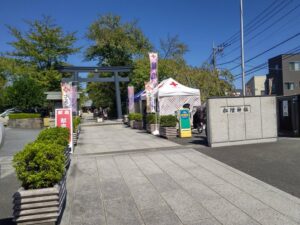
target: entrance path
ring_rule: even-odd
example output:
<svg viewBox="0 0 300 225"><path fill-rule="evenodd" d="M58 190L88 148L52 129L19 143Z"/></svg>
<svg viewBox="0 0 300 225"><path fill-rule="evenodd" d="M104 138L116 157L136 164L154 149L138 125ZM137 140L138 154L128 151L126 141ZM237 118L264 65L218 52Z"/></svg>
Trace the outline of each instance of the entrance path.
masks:
<svg viewBox="0 0 300 225"><path fill-rule="evenodd" d="M82 127L82 131L74 154L99 154L115 152L133 151L149 149L154 149L164 147L175 147L180 145L172 142L165 139L158 138L152 135L147 134L143 131L138 130L129 128L124 128L124 125L115 125L91 126L86 126Z"/></svg>
<svg viewBox="0 0 300 225"><path fill-rule="evenodd" d="M172 150L165 150L169 141L143 133L119 126L112 126L108 129L104 126L100 126L93 129L85 127L79 141L81 145L75 150L68 176L68 198L61 224L66 225L166 225L287 225L300 224L300 199L286 193L195 150L181 146L171 146ZM139 152L118 151L123 146L119 138L129 144ZM151 147L149 140L153 140L158 146L164 146L163 150L149 151ZM103 144L110 146L111 154L107 154L104 149ZM147 145L142 149L145 140ZM111 151L117 149L117 154ZM106 154L98 154L102 152Z"/></svg>

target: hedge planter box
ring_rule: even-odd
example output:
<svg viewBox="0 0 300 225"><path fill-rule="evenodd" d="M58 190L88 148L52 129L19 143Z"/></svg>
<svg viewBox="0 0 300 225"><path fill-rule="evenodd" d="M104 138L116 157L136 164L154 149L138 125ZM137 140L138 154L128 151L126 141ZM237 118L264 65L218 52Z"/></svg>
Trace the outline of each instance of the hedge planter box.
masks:
<svg viewBox="0 0 300 225"><path fill-rule="evenodd" d="M134 128L134 121L132 120L129 121L129 126L132 128Z"/></svg>
<svg viewBox="0 0 300 225"><path fill-rule="evenodd" d="M133 124L134 129L137 129L142 130L143 128L143 122L141 121L134 121Z"/></svg>
<svg viewBox="0 0 300 225"><path fill-rule="evenodd" d="M160 130L160 134L163 138L164 137L168 139L172 138L176 138L177 136L177 128L175 127L160 127L159 132Z"/></svg>
<svg viewBox="0 0 300 225"><path fill-rule="evenodd" d="M74 145L77 145L77 143L79 135L79 130L76 130L73 134L73 141Z"/></svg>
<svg viewBox="0 0 300 225"><path fill-rule="evenodd" d="M40 224L55 225L60 219L62 215L66 198L67 191L66 190L66 178L64 177L60 183L51 188L36 189L28 190L21 189L13 195L13 200L14 206L13 211L14 221L18 225L36 224Z"/></svg>
<svg viewBox="0 0 300 225"><path fill-rule="evenodd" d="M65 168L68 169L71 161L71 149L68 147L66 147L64 152L65 158Z"/></svg>
<svg viewBox="0 0 300 225"><path fill-rule="evenodd" d="M77 145L77 133L73 133L72 135L74 136L72 136L73 140L73 144L76 145Z"/></svg>
<svg viewBox="0 0 300 225"><path fill-rule="evenodd" d="M23 128L36 129L40 128L39 129L43 128L43 122L42 118L29 118L25 119L9 119L8 124L9 127L16 128Z"/></svg>
<svg viewBox="0 0 300 225"><path fill-rule="evenodd" d="M147 132L150 133L151 133L156 130L156 126L158 130L159 128L159 124L147 124L146 127Z"/></svg>

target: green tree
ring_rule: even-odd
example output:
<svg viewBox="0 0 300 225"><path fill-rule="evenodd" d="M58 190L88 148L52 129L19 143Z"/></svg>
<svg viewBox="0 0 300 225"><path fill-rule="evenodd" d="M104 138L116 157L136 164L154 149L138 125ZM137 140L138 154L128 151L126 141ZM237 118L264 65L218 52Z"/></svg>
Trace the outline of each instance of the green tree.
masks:
<svg viewBox="0 0 300 225"><path fill-rule="evenodd" d="M15 39L15 40L9 43L14 49L13 51L7 53L7 56L15 60L6 67L6 71L12 75L19 76L26 75L37 81L43 87L47 90L59 90L60 86L59 85L62 77L61 73L57 71L57 67L65 64L68 56L79 51L79 48L74 47L75 42L76 40L75 33L65 33L61 27L55 24L51 17L44 17L40 20L28 21L26 23L28 27L27 31L22 31L12 26L8 26L10 33Z"/></svg>
<svg viewBox="0 0 300 225"><path fill-rule="evenodd" d="M66 60L69 55L75 53L80 49L73 47L76 40L75 33L64 33L62 27L56 25L51 17L44 17L40 20L28 21L26 23L29 27L28 31L23 32L15 27L7 26L11 34L16 40L10 43L11 46L14 47L14 51L10 52L9 55L28 63L36 66L40 69L50 69L56 66L62 65Z"/></svg>
<svg viewBox="0 0 300 225"><path fill-rule="evenodd" d="M96 60L99 66L132 66L135 59L145 56L152 48L151 44L145 36L140 28L138 28L136 21L128 22L122 22L121 17L115 15L110 14L99 17L94 23L91 24L87 33L87 37L92 44L86 51L86 60ZM94 105L97 107L110 107L112 111L115 111L115 88L113 83L99 83L95 84L88 84L88 90L89 96L93 101ZM126 102L127 94L127 84L120 84L122 103ZM103 74L100 76L111 76L111 74Z"/></svg>
<svg viewBox="0 0 300 225"><path fill-rule="evenodd" d="M169 59L182 60L184 55L188 50L188 46L184 43L179 40L179 36L178 35L172 36L168 35L166 39L161 39L160 41L161 57L164 59Z"/></svg>
<svg viewBox="0 0 300 225"><path fill-rule="evenodd" d="M122 22L121 17L116 15L108 14L100 17L94 22L90 26L87 33L87 37L93 44L87 49L86 54L86 58L89 60L97 60L99 66L127 66L132 65L133 59L140 56L144 55L153 48L150 43L143 33L141 29L139 29L137 25L137 21L127 22Z"/></svg>
<svg viewBox="0 0 300 225"><path fill-rule="evenodd" d="M150 65L148 57L144 57L146 58L139 59L134 62L134 65L132 74L130 75L131 83L135 88L135 90L143 90L144 88L144 83L149 81ZM175 79L179 76L180 76L181 71L187 66L183 60L165 59L159 59L158 66L158 75L159 81L161 81L167 78L172 77Z"/></svg>
<svg viewBox="0 0 300 225"><path fill-rule="evenodd" d="M12 107L16 107L22 110L23 111L29 111L35 108L36 107L40 107L42 106L45 99L45 96L43 90L40 86L36 81L29 77L24 76L20 76L15 80L14 81L12 85L7 87L5 92L6 96L7 105Z"/></svg>
<svg viewBox="0 0 300 225"><path fill-rule="evenodd" d="M228 71L220 71L219 76L214 75L211 70L204 67L193 67L186 64L183 60L165 59L160 59L158 65L158 71L159 81L171 77L184 85L191 87L201 89L201 97L202 101L206 101L207 97L214 96L224 96L228 92L232 91L232 83L233 79L232 74ZM131 75L131 83L135 88L137 90L144 90L144 82L149 81L149 72L150 68L148 59L144 58L135 61L133 72Z"/></svg>
<svg viewBox="0 0 300 225"><path fill-rule="evenodd" d="M178 35L172 36L168 35L166 39L160 39L160 50L158 66L158 75L159 81L163 80L170 77L176 78L182 75L181 73L187 65L184 59L184 55L188 50L188 46L184 43L180 41ZM131 83L135 88L136 90L140 90L144 89L144 83L149 81L150 65L148 56L134 60L134 67L133 72L131 75ZM187 84L191 85L190 84L189 79Z"/></svg>

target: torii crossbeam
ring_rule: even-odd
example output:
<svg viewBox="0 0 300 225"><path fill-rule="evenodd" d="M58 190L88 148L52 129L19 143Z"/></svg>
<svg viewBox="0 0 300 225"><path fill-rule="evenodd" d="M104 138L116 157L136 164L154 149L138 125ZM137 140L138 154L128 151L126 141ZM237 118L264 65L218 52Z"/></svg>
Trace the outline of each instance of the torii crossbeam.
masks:
<svg viewBox="0 0 300 225"><path fill-rule="evenodd" d="M62 82L114 82L115 84L115 90L116 100L118 119L122 119L122 109L121 104L120 87L119 82L129 82L129 78L127 77L120 77L118 74L121 72L130 72L132 68L127 66L111 67L93 67L71 66L63 66L58 69L58 70L62 72L67 72L72 73L72 77L68 78L62 78ZM79 73L84 72L85 72L93 74L93 77L92 77L85 78L79 77ZM113 73L113 76L109 77L103 77L99 76L104 72Z"/></svg>

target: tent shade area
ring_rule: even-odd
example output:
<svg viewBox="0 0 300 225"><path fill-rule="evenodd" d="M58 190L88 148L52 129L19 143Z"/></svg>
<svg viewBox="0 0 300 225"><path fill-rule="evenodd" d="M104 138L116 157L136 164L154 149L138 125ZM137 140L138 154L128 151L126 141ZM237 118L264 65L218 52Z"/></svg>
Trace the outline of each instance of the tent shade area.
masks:
<svg viewBox="0 0 300 225"><path fill-rule="evenodd" d="M189 102L191 110L196 106L201 106L200 91L201 90L188 87L181 84L172 78L168 78L159 83L157 87L153 90L153 94L157 100L158 104L158 110L160 115L172 115L185 104ZM141 100L146 100L146 95L144 92L141 96Z"/></svg>

